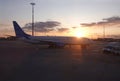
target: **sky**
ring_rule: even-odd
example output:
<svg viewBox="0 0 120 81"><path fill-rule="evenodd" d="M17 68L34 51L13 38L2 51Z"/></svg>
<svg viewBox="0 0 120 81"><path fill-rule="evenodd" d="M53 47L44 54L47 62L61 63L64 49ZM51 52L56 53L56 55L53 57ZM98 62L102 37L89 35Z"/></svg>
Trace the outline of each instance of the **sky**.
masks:
<svg viewBox="0 0 120 81"><path fill-rule="evenodd" d="M32 19L31 18L32 12L32 7L30 4L31 2L35 2L36 4L34 7L35 12L34 13L35 27L36 35L56 35L67 36L82 35L88 37L99 37L103 36L103 26L105 26L107 36L120 35L120 31L119 33L120 28L119 24L120 20L120 0L0 0L0 36L9 35L14 35L12 21L17 21L19 24L26 32L31 33L30 28L31 30L31 23ZM100 25L99 25L100 22L108 22ZM95 26L88 26L93 23L97 23L93 25ZM113 21L111 22L110 21L110 19L113 19ZM114 24L111 25L110 23L115 23Z"/></svg>

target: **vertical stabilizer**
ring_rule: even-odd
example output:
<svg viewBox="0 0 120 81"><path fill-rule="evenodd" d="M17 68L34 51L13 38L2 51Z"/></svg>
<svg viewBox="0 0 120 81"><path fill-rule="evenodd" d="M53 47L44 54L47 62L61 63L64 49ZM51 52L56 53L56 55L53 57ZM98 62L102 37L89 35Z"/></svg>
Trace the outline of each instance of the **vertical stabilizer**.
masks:
<svg viewBox="0 0 120 81"><path fill-rule="evenodd" d="M15 30L16 37L22 37L29 38L27 37L31 35L26 34L17 23L16 21L13 21L14 30Z"/></svg>

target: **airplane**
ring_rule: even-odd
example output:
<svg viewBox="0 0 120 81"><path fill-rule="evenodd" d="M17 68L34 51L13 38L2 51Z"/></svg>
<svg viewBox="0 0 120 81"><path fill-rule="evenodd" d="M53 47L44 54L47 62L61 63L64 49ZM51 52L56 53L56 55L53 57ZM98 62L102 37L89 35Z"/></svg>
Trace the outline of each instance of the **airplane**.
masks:
<svg viewBox="0 0 120 81"><path fill-rule="evenodd" d="M16 21L13 21L14 30L17 38L26 42L33 44L48 45L49 45L49 48L62 48L66 46L64 45L71 45L69 46L74 45L81 45L81 47L85 47L85 49L87 45L88 46L91 42L91 40L87 38L79 38L75 37L61 36L33 36L28 34L23 31L21 27L20 27Z"/></svg>

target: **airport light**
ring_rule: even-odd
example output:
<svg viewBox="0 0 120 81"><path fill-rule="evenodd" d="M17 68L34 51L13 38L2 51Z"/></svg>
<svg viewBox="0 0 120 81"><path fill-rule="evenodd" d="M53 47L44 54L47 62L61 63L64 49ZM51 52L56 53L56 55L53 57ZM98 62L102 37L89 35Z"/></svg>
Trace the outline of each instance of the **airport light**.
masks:
<svg viewBox="0 0 120 81"><path fill-rule="evenodd" d="M32 5L32 36L34 36L34 7L35 3L31 2L33 3L29 3Z"/></svg>

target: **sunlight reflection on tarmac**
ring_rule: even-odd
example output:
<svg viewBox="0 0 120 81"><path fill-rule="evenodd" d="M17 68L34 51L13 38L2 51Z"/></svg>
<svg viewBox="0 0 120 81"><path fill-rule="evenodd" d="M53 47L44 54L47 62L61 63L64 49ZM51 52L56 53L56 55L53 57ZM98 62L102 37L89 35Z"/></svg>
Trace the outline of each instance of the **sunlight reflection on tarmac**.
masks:
<svg viewBox="0 0 120 81"><path fill-rule="evenodd" d="M35 47L38 47L36 46L22 43L12 42L7 42L9 45L6 45L6 42L2 42L0 48L0 72L1 74L0 79L3 80L29 80L52 81L70 81L89 80L96 80L94 81L103 80L113 80L113 81L117 80L119 81L120 79L120 69L119 71L120 65L120 57L118 56L110 56L102 54L101 50L100 50L103 46L105 44L101 43L96 43L96 44L89 47L85 50L81 49L80 46L74 46L71 48L66 47L63 49L49 49L45 46L39 46L39 49Z"/></svg>

